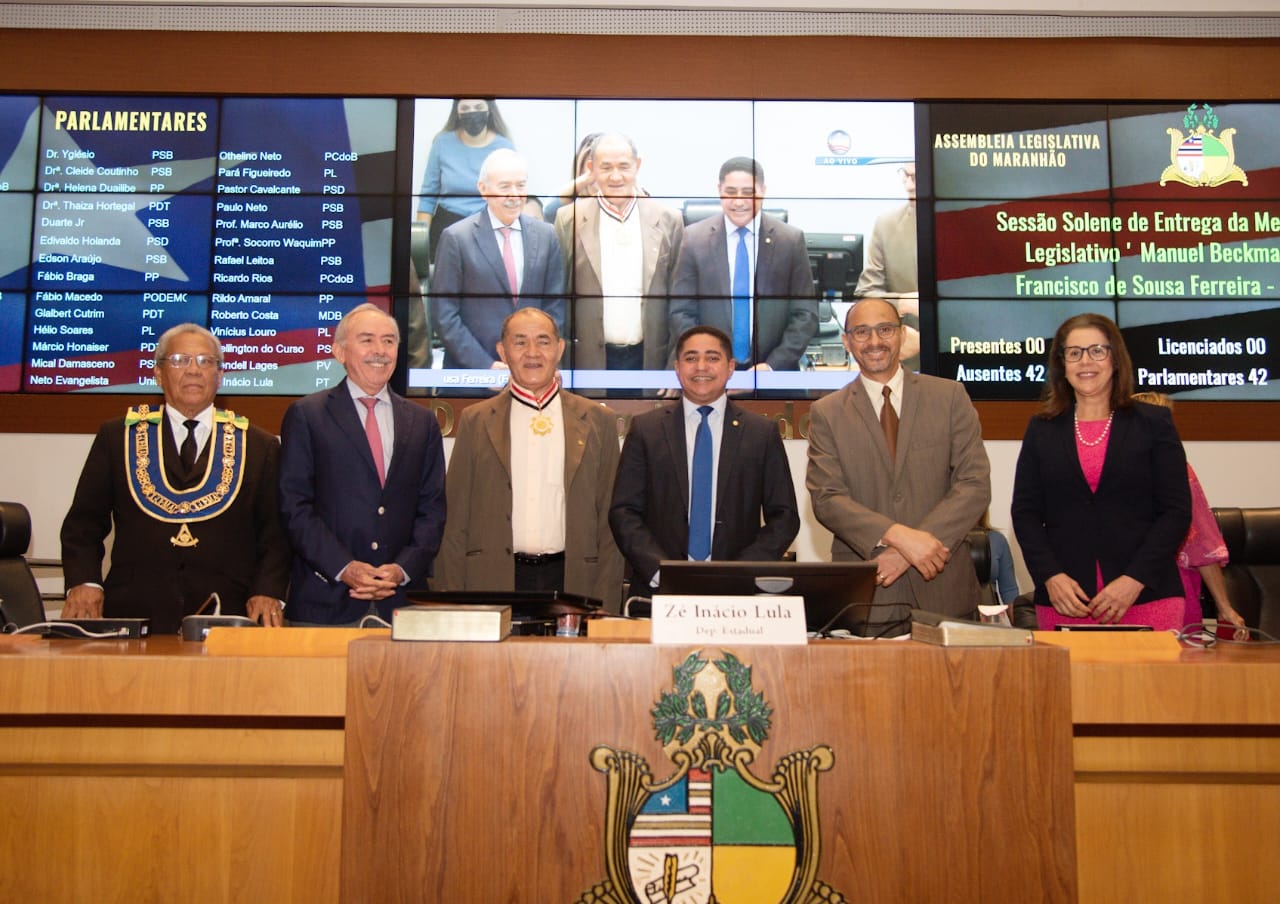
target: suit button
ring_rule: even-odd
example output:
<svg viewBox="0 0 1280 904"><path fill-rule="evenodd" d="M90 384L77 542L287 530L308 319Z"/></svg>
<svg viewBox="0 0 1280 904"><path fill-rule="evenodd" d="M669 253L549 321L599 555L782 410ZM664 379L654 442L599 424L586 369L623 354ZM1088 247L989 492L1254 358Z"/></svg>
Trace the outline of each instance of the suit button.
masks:
<svg viewBox="0 0 1280 904"><path fill-rule="evenodd" d="M372 550L376 550L380 547L377 541L375 541L371 543L371 548Z"/></svg>
<svg viewBox="0 0 1280 904"><path fill-rule="evenodd" d="M379 506L377 510L377 515L381 515L385 514L385 507L381 506Z"/></svg>

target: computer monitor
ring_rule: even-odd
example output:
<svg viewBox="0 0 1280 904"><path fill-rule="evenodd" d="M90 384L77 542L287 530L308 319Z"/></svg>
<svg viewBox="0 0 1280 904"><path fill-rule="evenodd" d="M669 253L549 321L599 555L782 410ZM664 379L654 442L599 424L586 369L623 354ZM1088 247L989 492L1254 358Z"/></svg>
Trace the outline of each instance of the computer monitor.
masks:
<svg viewBox="0 0 1280 904"><path fill-rule="evenodd" d="M863 235L854 233L806 233L805 238L812 276L819 299L823 301L852 300L863 268Z"/></svg>
<svg viewBox="0 0 1280 904"><path fill-rule="evenodd" d="M828 633L841 628L856 633L868 622L874 593L877 564L873 562L705 561L671 560L660 562L659 593L682 595L798 595L804 598L806 626L810 632Z"/></svg>

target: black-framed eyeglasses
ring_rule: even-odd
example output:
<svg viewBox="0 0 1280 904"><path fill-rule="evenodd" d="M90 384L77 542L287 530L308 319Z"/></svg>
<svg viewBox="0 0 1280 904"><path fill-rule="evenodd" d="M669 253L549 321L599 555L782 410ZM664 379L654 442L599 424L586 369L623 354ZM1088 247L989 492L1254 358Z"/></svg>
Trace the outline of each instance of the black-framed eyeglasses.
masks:
<svg viewBox="0 0 1280 904"><path fill-rule="evenodd" d="M201 354L195 355L180 353L176 353L163 357L163 362L172 369L185 369L194 361L200 370L209 370L218 368L222 362L217 356Z"/></svg>
<svg viewBox="0 0 1280 904"><path fill-rule="evenodd" d="M1095 344L1088 346L1063 346L1062 351L1063 359L1070 364L1080 361L1086 353L1092 361L1101 361L1106 359L1110 356L1112 348L1109 344Z"/></svg>
<svg viewBox="0 0 1280 904"><path fill-rule="evenodd" d="M883 322L873 326L859 325L843 331L856 342L862 343L870 340L873 333L882 340L888 340L894 337L902 327L900 323Z"/></svg>

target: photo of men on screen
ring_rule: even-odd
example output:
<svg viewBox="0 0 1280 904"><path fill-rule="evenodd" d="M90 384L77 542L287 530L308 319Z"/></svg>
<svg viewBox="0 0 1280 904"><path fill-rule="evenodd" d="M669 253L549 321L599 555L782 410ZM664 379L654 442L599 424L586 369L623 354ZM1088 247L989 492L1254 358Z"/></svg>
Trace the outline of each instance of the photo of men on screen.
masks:
<svg viewBox="0 0 1280 904"><path fill-rule="evenodd" d="M709 322L733 336L743 347L729 388L736 396L803 397L842 386L856 367L843 353L839 326L864 274L863 254L878 220L904 204L901 169L915 159L913 104L905 103L420 98L415 104L413 184L421 186L412 231L412 276L421 295L409 304L409 390L446 396L495 391L505 383L493 344L471 325L528 303L553 311L566 339L565 386L584 395L607 398L665 397L675 393L670 340L688 326ZM524 192L509 193L496 214L477 172L462 173L464 157L477 167L498 150L523 163ZM545 275L541 224L553 228L561 282ZM521 195L520 211L504 240L500 213ZM458 267L466 223L472 224L471 266ZM512 244L516 290L512 291L503 248ZM432 177L446 144L455 162ZM486 139L484 157L472 145ZM543 275L530 282L530 266Z"/></svg>

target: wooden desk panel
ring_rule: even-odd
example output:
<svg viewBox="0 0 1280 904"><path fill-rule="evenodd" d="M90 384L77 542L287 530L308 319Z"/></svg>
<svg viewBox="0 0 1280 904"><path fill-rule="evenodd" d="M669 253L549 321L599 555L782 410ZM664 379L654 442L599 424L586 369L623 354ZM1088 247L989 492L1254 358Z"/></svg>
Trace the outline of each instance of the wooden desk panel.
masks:
<svg viewBox="0 0 1280 904"><path fill-rule="evenodd" d="M11 866L0 874L0 900L52 902L297 902L303 904L336 900L343 751L345 656L213 656L204 645L166 637L134 642L12 639L0 642L0 685L6 690L0 708L0 845Z"/></svg>
<svg viewBox="0 0 1280 904"><path fill-rule="evenodd" d="M672 683L672 670L690 651L680 647L514 638L503 644L410 644L366 639L350 646L342 888L346 902L406 900L536 902L571 902L604 878L606 779L588 763L592 748L603 744L643 755L657 778L675 771L655 738L649 711ZM785 648L751 647L736 651L752 668L753 687L773 709L769 734L752 771L766 778L783 754L827 744L834 753L834 767L818 778L821 843L818 878L856 901L1073 901L1076 893L1067 656L1051 648L949 650L909 643L857 646L832 642Z"/></svg>
<svg viewBox="0 0 1280 904"><path fill-rule="evenodd" d="M1280 648L1222 645L1210 650L1181 647L1167 635L1139 640L1140 649L1126 651L1118 638L1097 638L1072 650L1072 704L1075 733L1076 820L1081 902L1119 901L1199 904L1273 901L1280 886L1280 707Z"/></svg>

